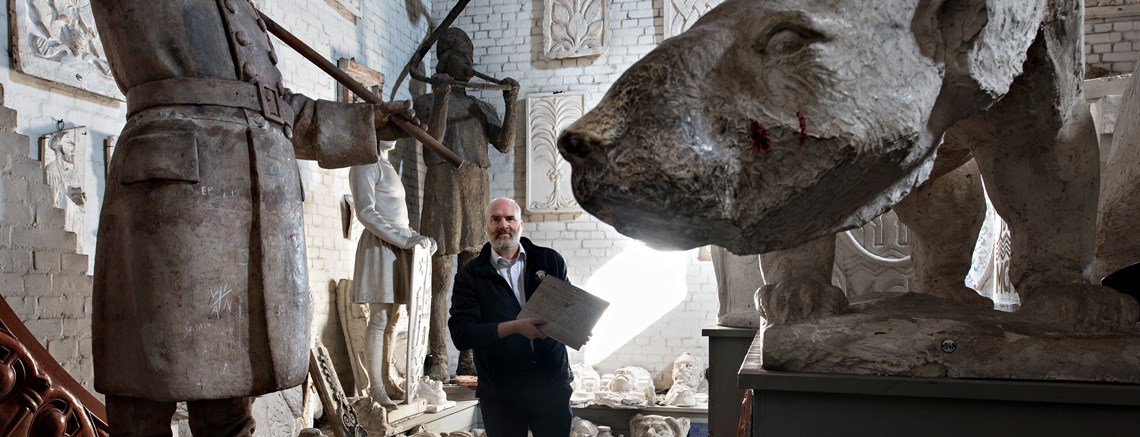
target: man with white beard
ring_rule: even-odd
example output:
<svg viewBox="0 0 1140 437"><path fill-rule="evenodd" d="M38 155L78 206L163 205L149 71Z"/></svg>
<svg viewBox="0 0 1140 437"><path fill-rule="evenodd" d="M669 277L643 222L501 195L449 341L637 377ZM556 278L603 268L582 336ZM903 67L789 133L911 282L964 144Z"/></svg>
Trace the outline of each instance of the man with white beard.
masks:
<svg viewBox="0 0 1140 437"><path fill-rule="evenodd" d="M535 437L568 436L572 417L569 405L571 376L565 345L544 335L538 328L546 321L533 318L516 319L523 305L539 285L541 272L567 281L565 260L555 250L535 245L521 235L522 221L521 210L516 202L508 198L496 198L490 202L484 227L490 242L484 245L479 256L463 267L455 280L448 324L453 341L459 350L473 349L478 379L477 395L488 437L525 437L529 428Z"/></svg>

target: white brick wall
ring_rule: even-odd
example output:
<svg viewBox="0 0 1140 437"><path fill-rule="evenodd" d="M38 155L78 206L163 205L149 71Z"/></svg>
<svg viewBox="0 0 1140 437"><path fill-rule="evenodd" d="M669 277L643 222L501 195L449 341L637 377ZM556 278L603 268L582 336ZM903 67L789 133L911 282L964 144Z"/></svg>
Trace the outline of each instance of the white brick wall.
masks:
<svg viewBox="0 0 1140 437"><path fill-rule="evenodd" d="M1103 68L1118 74L1132 72L1140 55L1140 0L1092 0L1086 2L1085 37L1084 45L1086 64Z"/></svg>
<svg viewBox="0 0 1140 437"><path fill-rule="evenodd" d="M29 137L15 133L17 115L14 110L4 107L0 109L4 121L0 125L0 294L29 330L59 363L87 389L92 390L92 371L90 320L92 279L85 274L88 267L88 256L75 254L76 235L63 231L63 210L52 208L49 202L50 190L43 182L43 164L28 157Z"/></svg>

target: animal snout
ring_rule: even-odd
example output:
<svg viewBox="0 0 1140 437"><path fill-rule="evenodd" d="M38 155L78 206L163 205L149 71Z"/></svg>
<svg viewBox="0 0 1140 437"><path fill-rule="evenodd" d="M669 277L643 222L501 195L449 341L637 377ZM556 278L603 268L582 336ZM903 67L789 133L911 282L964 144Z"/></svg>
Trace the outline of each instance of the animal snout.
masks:
<svg viewBox="0 0 1140 437"><path fill-rule="evenodd" d="M590 154L594 151L604 148L605 141L599 136L592 132L581 130L576 130L572 127L565 130L560 136L558 141L558 145L563 157L573 165L577 165L587 160Z"/></svg>

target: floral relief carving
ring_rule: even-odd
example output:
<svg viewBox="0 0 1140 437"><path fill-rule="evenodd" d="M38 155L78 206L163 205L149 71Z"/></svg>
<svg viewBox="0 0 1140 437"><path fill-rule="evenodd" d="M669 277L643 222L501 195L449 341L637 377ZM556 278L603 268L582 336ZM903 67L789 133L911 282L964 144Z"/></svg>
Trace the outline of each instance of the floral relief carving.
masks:
<svg viewBox="0 0 1140 437"><path fill-rule="evenodd" d="M545 55L552 59L594 56L606 53L609 29L609 0L545 0L544 27L543 25Z"/></svg>
<svg viewBox="0 0 1140 437"><path fill-rule="evenodd" d="M570 185L570 176L571 168L558 152L556 141L558 136L564 129L584 114L584 93L560 93L558 94L540 94L528 96L527 103L527 165L526 182L527 186L525 208L531 213L554 212L578 212L582 211L573 195Z"/></svg>

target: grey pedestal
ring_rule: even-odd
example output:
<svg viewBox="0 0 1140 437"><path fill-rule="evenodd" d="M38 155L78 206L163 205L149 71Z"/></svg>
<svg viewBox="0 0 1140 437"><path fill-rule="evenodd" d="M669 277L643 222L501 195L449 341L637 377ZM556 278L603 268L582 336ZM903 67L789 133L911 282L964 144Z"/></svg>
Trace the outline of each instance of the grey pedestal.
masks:
<svg viewBox="0 0 1140 437"><path fill-rule="evenodd" d="M754 389L753 436L878 436L911 435L934 436L1140 436L1140 385L1004 380L981 380L938 378L919 378L778 372L761 370L757 342L750 349L739 375L740 386Z"/></svg>
<svg viewBox="0 0 1140 437"><path fill-rule="evenodd" d="M741 403L743 399L745 390L738 387L737 376L757 329L714 326L703 329L702 335L709 338L710 356L708 377L709 383L709 424L711 436L734 436L739 420Z"/></svg>

